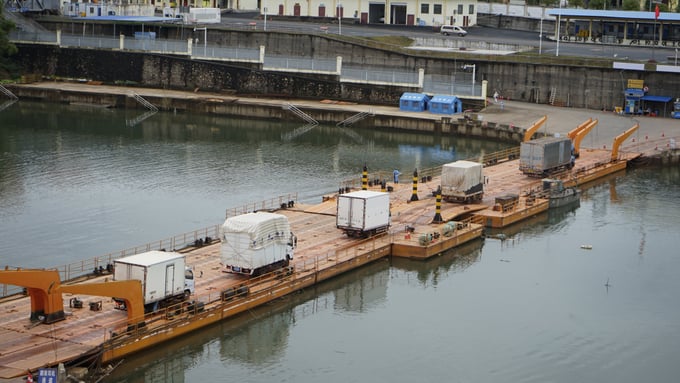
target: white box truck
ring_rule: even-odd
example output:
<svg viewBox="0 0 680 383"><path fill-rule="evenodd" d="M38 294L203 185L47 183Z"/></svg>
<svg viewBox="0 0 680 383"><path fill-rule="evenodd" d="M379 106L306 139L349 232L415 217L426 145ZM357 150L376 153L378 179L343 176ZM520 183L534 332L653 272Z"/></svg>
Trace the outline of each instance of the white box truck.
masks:
<svg viewBox="0 0 680 383"><path fill-rule="evenodd" d="M484 180L482 171L483 167L481 163L460 160L443 165L442 169L441 186L441 191L442 197L445 201L462 202L478 201L482 199L484 191L483 188Z"/></svg>
<svg viewBox="0 0 680 383"><path fill-rule="evenodd" d="M281 268L288 267L290 262L293 258L297 242L296 236L291 232L288 218L280 214L265 212L254 212L228 218L220 228L221 248L221 260L226 272L255 276L261 275Z"/></svg>
<svg viewBox="0 0 680 383"><path fill-rule="evenodd" d="M389 193L364 190L338 195L337 202L337 207L336 224L337 228L342 229L348 237L355 237L357 236L366 237L387 231L390 225L390 206Z"/></svg>
<svg viewBox="0 0 680 383"><path fill-rule="evenodd" d="M146 312L151 312L163 307L186 300L195 290L193 271L186 264L184 255L176 252L150 251L114 260L114 268L113 279L117 281L124 280L140 280L142 284L142 290Z"/></svg>

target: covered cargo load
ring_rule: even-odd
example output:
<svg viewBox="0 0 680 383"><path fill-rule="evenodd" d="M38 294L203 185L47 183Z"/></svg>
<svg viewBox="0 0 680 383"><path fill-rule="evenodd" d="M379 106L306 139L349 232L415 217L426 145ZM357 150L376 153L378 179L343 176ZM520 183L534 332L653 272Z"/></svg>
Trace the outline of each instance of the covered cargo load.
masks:
<svg viewBox="0 0 680 383"><path fill-rule="evenodd" d="M474 162L462 160L446 164L442 166L441 188L442 198L448 201L456 201L467 202L473 200L481 200L483 197L483 168L482 164Z"/></svg>
<svg viewBox="0 0 680 383"><path fill-rule="evenodd" d="M360 236L368 236L383 232L389 228L390 222L390 210L389 193L364 190L339 195L337 201L337 209L336 224L338 228L343 230L349 237Z"/></svg>
<svg viewBox="0 0 680 383"><path fill-rule="evenodd" d="M527 175L537 177L543 177L557 171L567 168L573 167L573 146L570 137L545 137L521 143L520 152L520 171Z"/></svg>
<svg viewBox="0 0 680 383"><path fill-rule="evenodd" d="M148 312L163 306L166 301L175 301L184 299L194 292L194 286L193 273L190 268L186 267L184 255L176 252L151 251L125 257L114 260L114 270L113 277L115 281L128 280L141 280L144 302Z"/></svg>
<svg viewBox="0 0 680 383"><path fill-rule="evenodd" d="M288 265L293 256L297 240L291 231L288 218L283 215L266 212L255 212L228 218L222 226L220 231L221 243L221 260L227 272L243 274L254 276L263 274Z"/></svg>

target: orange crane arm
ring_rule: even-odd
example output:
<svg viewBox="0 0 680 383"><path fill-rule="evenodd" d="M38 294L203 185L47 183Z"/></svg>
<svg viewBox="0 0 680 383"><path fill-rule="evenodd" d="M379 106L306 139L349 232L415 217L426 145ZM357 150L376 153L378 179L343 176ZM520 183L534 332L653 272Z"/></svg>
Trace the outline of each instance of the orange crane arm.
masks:
<svg viewBox="0 0 680 383"><path fill-rule="evenodd" d="M44 320L45 323L53 323L65 319L62 297L57 292L60 286L60 277L58 271L54 270L34 269L7 270L7 269L0 271L0 283L11 285L25 287L31 300L31 308L30 321L39 321Z"/></svg>
<svg viewBox="0 0 680 383"><path fill-rule="evenodd" d="M523 142L525 142L529 141L535 132L544 124L547 119L547 114L540 119L535 122L534 123L530 128L525 131L524 139Z"/></svg>
<svg viewBox="0 0 680 383"><path fill-rule="evenodd" d="M612 147L611 158L612 162L618 160L618 154L620 145L631 135L639 128L639 124L637 124L632 127L623 133L619 135L614 139Z"/></svg>
<svg viewBox="0 0 680 383"><path fill-rule="evenodd" d="M573 140L575 156L579 156L580 144L583 138L597 125L599 121L597 119L591 122L577 133L575 138Z"/></svg>
<svg viewBox="0 0 680 383"><path fill-rule="evenodd" d="M589 119L579 125L568 133L568 137L573 141L578 133L588 125L592 120L592 118L589 118Z"/></svg>
<svg viewBox="0 0 680 383"><path fill-rule="evenodd" d="M128 315L128 325L135 325L143 322L145 313L142 292L141 280L124 280L122 281L111 281L99 283L86 283L71 285L62 285L60 289L60 293L68 293L116 298L124 300Z"/></svg>

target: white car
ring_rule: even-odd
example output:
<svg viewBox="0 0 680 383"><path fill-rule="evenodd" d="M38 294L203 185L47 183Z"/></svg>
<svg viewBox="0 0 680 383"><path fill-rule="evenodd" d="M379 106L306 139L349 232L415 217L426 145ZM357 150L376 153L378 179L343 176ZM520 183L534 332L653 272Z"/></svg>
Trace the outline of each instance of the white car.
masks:
<svg viewBox="0 0 680 383"><path fill-rule="evenodd" d="M442 25L440 29L440 33L446 36L456 34L461 37L463 37L467 35L467 31L460 27L461 26L447 25Z"/></svg>

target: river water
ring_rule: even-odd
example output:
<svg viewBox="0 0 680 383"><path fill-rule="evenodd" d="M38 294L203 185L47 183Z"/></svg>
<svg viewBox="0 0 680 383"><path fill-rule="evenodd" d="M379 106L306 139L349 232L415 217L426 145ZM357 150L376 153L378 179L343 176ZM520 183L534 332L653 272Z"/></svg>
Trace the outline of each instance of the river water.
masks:
<svg viewBox="0 0 680 383"><path fill-rule="evenodd" d="M184 382L213 381L266 382L572 382L576 381L669 382L680 376L680 307L678 303L680 259L678 232L680 225L680 169L632 169L584 187L580 205L546 213L456 249L428 261L382 260L307 290L124 361L105 382ZM223 222L225 209L296 191L302 201L319 202L321 194L336 190L342 180L360 177L362 167L390 172L395 167L405 173L501 149L506 144L448 137L321 126L307 130L299 125L182 114L156 114L136 126L125 126L137 112L18 102L0 114L0 263L12 266L39 267L61 265Z"/></svg>

